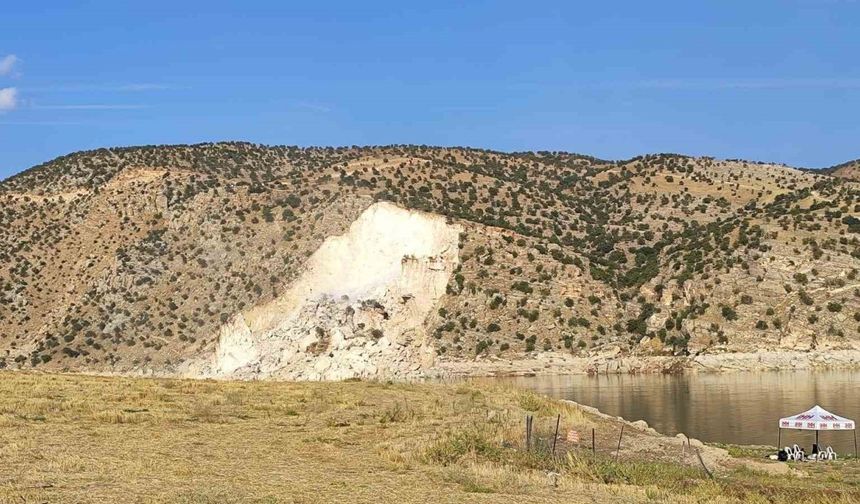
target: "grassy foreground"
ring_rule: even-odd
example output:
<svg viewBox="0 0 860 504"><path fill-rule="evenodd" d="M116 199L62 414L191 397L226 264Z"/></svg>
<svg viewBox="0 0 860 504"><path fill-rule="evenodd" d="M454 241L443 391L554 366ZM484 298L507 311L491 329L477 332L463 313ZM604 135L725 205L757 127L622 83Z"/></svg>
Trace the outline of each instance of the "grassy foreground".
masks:
<svg viewBox="0 0 860 504"><path fill-rule="evenodd" d="M860 501L860 463L843 461L809 477L764 475L746 470L723 471L711 480L699 468L626 452L617 462L608 449L594 457L583 443L560 442L555 457L549 452L557 415L561 415L561 431L589 432L592 425L608 432L607 420L593 417L577 408L514 389L468 384L450 385L428 384L223 382L0 373L0 502L338 503L349 502L445 503L474 502L782 502L826 499L827 503ZM529 411L535 415L537 441L529 453L523 449L523 416Z"/></svg>

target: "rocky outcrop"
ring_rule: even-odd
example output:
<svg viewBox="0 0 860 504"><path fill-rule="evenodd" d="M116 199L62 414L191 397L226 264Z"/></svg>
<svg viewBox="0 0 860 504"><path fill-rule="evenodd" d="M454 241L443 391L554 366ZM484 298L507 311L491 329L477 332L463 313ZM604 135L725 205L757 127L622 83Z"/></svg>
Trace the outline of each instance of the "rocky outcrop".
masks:
<svg viewBox="0 0 860 504"><path fill-rule="evenodd" d="M785 475L795 471L786 464L752 460L732 457L726 449L706 444L683 433L670 436L661 433L650 427L645 420L631 421L604 413L596 408L581 404L571 400L561 400L605 422L609 422L614 427L621 424L630 429L623 432L625 443L612 452L614 456L622 458L634 458L638 453L647 452L652 457L682 464L698 468L704 467L709 471L721 473L741 468L773 475Z"/></svg>
<svg viewBox="0 0 860 504"><path fill-rule="evenodd" d="M703 354L696 356L665 356L651 355L625 356L610 351L586 357L578 357L563 353L538 353L529 358L511 359L485 358L470 362L448 360L437 363L432 372L433 376L448 377L493 376L522 376L572 374L631 374L660 373L665 374L710 372L808 370L817 369L855 369L860 367L860 348L848 349L832 349L806 352L785 350L761 350L754 352L729 352L717 354Z"/></svg>
<svg viewBox="0 0 860 504"><path fill-rule="evenodd" d="M443 217L403 209L392 204L382 202L370 206L350 227L346 234L328 238L308 260L307 268L284 294L271 302L237 314L220 328L215 356L189 365L188 374L228 378L342 379L354 377L406 377L421 374L433 364L434 348L427 342L424 322L444 293L450 277L458 262L459 226L448 224Z"/></svg>

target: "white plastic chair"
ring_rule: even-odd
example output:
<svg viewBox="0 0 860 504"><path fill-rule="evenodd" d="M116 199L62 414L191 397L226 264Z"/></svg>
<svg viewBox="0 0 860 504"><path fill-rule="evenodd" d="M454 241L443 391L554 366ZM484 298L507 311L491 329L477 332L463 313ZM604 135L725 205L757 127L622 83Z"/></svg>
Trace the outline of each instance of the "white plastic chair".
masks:
<svg viewBox="0 0 860 504"><path fill-rule="evenodd" d="M792 445L794 446L786 446L785 449L789 460L796 461L803 461L805 457L805 454L797 444Z"/></svg>
<svg viewBox="0 0 860 504"><path fill-rule="evenodd" d="M794 456L794 460L798 461L802 461L804 457L803 451L801 449L797 444L794 444L792 448L793 448Z"/></svg>
<svg viewBox="0 0 860 504"><path fill-rule="evenodd" d="M824 458L827 460L837 461L837 455L835 451L833 450L831 446L828 446L825 451L824 454Z"/></svg>

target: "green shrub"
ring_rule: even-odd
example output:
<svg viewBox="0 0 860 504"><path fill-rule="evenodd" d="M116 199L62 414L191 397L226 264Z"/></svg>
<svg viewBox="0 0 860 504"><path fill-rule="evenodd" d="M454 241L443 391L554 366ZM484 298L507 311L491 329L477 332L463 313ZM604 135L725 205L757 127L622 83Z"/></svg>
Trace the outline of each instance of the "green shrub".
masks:
<svg viewBox="0 0 860 504"><path fill-rule="evenodd" d="M519 281L512 284L512 289L520 291L524 293L529 294L533 292L533 288L529 284L528 282L523 281Z"/></svg>

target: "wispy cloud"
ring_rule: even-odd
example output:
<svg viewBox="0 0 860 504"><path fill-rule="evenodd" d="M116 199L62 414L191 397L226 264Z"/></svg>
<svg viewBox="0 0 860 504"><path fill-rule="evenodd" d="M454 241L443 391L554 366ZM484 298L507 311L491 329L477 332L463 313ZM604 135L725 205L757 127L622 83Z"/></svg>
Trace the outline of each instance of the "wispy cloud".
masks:
<svg viewBox="0 0 860 504"><path fill-rule="evenodd" d="M15 54L11 54L0 58L0 76L10 75L20 60Z"/></svg>
<svg viewBox="0 0 860 504"><path fill-rule="evenodd" d="M69 105L45 105L33 106L32 109L47 110L135 110L149 108L149 105L131 104L71 104Z"/></svg>
<svg viewBox="0 0 860 504"><path fill-rule="evenodd" d="M453 105L451 106L442 106L437 110L448 112L485 112L498 110L498 107L484 106L475 106L463 105L461 106Z"/></svg>
<svg viewBox="0 0 860 504"><path fill-rule="evenodd" d="M18 93L16 88L2 88L0 91L0 113L13 110L17 107L18 103Z"/></svg>
<svg viewBox="0 0 860 504"><path fill-rule="evenodd" d="M640 81L638 87L658 89L680 89L703 90L738 89L743 90L772 89L860 89L860 78L755 78L683 79L656 79Z"/></svg>
<svg viewBox="0 0 860 504"><path fill-rule="evenodd" d="M93 125L90 123L75 121L0 121L0 126L72 126Z"/></svg>
<svg viewBox="0 0 860 504"><path fill-rule="evenodd" d="M177 87L166 84L146 83L136 83L132 84L128 84L116 86L115 85L114 90L119 91L138 92L143 91L155 91L177 89Z"/></svg>
<svg viewBox="0 0 860 504"><path fill-rule="evenodd" d="M333 109L331 106L312 102L301 101L295 103L295 106L301 108L309 110L316 112L325 113L330 113Z"/></svg>
<svg viewBox="0 0 860 504"><path fill-rule="evenodd" d="M46 92L126 92L131 93L140 92L159 91L187 89L187 87L155 83L137 83L115 84L85 84L63 84L28 87L27 91Z"/></svg>

